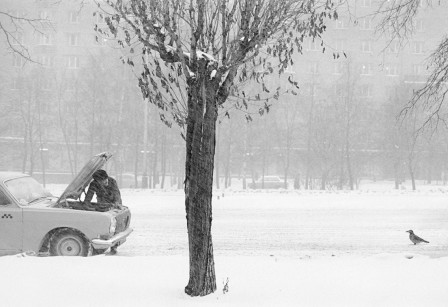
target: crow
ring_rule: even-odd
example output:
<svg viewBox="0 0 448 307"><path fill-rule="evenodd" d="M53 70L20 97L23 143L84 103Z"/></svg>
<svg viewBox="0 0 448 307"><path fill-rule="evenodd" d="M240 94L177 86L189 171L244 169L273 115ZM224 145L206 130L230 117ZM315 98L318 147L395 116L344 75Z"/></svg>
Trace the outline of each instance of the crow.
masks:
<svg viewBox="0 0 448 307"><path fill-rule="evenodd" d="M421 238L414 234L413 230L407 230L409 231L405 231L409 233L409 238L412 242L415 245L419 243L426 242L424 243L429 243L429 242Z"/></svg>

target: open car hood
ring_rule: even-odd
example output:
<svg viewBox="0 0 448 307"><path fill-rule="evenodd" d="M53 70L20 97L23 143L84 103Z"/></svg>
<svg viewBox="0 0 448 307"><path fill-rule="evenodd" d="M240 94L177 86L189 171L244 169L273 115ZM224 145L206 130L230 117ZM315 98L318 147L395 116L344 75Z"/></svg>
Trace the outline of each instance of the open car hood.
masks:
<svg viewBox="0 0 448 307"><path fill-rule="evenodd" d="M74 199L76 200L80 198L82 193L90 182L91 182L93 173L97 170L103 167L103 166L113 155L107 152L104 152L94 156L81 170L67 187L57 201L57 203L61 202L68 198Z"/></svg>

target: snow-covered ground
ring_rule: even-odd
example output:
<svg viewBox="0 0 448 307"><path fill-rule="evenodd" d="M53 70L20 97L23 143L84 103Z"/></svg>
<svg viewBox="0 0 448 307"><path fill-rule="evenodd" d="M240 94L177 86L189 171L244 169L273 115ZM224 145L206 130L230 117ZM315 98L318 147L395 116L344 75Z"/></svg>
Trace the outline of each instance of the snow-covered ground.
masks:
<svg viewBox="0 0 448 307"><path fill-rule="evenodd" d="M182 292L188 280L188 253L183 191L165 190L122 190L123 202L131 208L133 233L115 256L99 256L84 258L52 257L36 257L21 255L0 257L0 280L1 306L276 306L448 306L448 187L421 186L418 191L392 190L393 185L370 184L357 191L243 191L237 190L215 191L213 206L213 237L218 291L204 298L190 298ZM431 243L424 245L412 246L405 231L410 229ZM55 195L63 189L59 186L49 186ZM226 294L222 290L226 280L230 289Z"/></svg>

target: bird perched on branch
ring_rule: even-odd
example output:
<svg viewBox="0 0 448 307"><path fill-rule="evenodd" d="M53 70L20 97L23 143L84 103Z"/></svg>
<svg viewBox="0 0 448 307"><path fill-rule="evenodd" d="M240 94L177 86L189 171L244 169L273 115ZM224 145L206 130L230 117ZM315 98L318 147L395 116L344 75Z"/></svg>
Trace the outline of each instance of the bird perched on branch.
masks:
<svg viewBox="0 0 448 307"><path fill-rule="evenodd" d="M409 233L409 238L412 242L415 245L419 243L426 242L424 243L429 243L429 242L425 240L414 234L413 230L407 230L409 231L405 231Z"/></svg>

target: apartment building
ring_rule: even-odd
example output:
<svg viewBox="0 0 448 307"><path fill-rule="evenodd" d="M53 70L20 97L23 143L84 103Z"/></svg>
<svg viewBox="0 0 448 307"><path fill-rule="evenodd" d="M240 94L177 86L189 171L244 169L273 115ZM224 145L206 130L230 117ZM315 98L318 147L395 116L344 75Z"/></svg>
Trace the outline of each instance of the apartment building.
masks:
<svg viewBox="0 0 448 307"><path fill-rule="evenodd" d="M342 95L347 84L352 84L356 89L353 94L360 99L367 99L380 104L388 98L390 90L400 85L415 86L424 83L430 72L428 68L428 58L440 42L448 26L446 15L448 11L448 3L441 3L428 8L426 1L422 2L420 12L415 20L413 34L407 38L400 40L378 30L377 26L381 17L375 14L378 9L379 1L371 0L352 0L350 8L341 5L338 20L329 22L322 39L306 40L302 56L298 57L295 66L289 70L296 74L305 85L308 94L313 90L314 95L318 95L322 88L332 86L332 95L337 96Z"/></svg>
<svg viewBox="0 0 448 307"><path fill-rule="evenodd" d="M93 1L69 0L60 1L42 0L2 0L2 9L12 15L45 20L34 28L25 22L11 28L15 31L18 45L22 44L30 51L31 59L39 64L31 62L7 50L5 42L1 41L3 51L0 55L1 70L0 105L7 101L9 106L14 106L5 120L0 123L0 136L5 137L2 148L11 148L10 154L5 154L1 161L0 168L8 167L13 163L17 164L16 154L30 155L31 150L41 150L51 145L49 163L56 169L68 166L67 158L55 153L66 152L68 145L64 143L63 127L57 114L61 107L70 109L62 111L75 115L75 110L83 101L85 109L99 100L88 93L80 93L79 81L83 81L87 86L100 88L104 86L94 82L102 76L85 76L93 72L95 65L107 66L104 55L111 52L107 42L97 38L94 29L95 25L106 25ZM422 2L422 8L415 21L414 35L403 41L391 40L388 36L375 31L379 18L375 14L378 2L374 0L350 0L350 8L342 6L337 20L329 22L323 39L307 40L303 47L303 54L295 58L294 65L288 68L285 74L293 74L295 80L299 82L303 97L322 104L331 99L351 99L355 102L367 102L373 109L391 101L391 93L399 87L414 88L422 84L428 75L427 60L442 38L448 26L448 3L434 4L434 8L425 8L426 1ZM89 146L94 140L77 140L78 145ZM68 127L65 133L72 133L67 139L74 140L77 136ZM45 135L42 145L37 135ZM129 88L135 89L135 82L130 82ZM137 88L134 95L140 95ZM5 145L17 142L14 146ZM71 118L62 119L70 122ZM122 95L114 92L114 96ZM30 146L22 146L28 142ZM93 63L95 56L98 61ZM360 147L367 148L363 143ZM127 162L133 167L133 162Z"/></svg>

